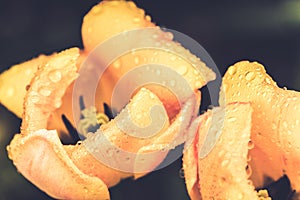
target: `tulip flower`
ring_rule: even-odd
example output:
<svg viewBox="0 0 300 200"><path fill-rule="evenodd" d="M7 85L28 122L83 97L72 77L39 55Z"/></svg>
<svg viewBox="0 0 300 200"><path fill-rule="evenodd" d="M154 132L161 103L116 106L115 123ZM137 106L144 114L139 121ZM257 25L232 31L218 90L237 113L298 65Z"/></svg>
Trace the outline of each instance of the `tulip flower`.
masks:
<svg viewBox="0 0 300 200"><path fill-rule="evenodd" d="M21 134L16 134L7 149L9 156L20 173L42 190L53 197L61 199L109 199L108 188L118 183L121 179L134 176L138 178L154 170L164 159L168 151L183 143L185 138L185 133L197 112L199 106L200 96L198 89L215 78L215 74L202 62L179 44L173 41L171 35L156 27L157 34L152 40L166 44L181 54L173 54L169 51L153 49L144 49L121 56L110 65L99 81L95 97L95 105L89 108L83 105L90 99L79 98L77 106L81 108L81 119L76 119L73 114L72 103L74 85L80 77L80 70L96 46L117 34L139 28L155 27L150 21L150 17L144 15L144 11L136 7L134 3L125 1L103 1L92 9L84 19L82 29L84 49L73 48L48 56L41 56L37 58L15 66L1 75L0 102L7 107L18 116L22 116ZM181 102L169 91L160 86L148 84L138 88L130 98L129 102L119 111L116 117L111 115L112 110L110 102L114 87L118 80L128 72L147 61L156 64L162 64L182 77L188 84L191 89L192 93ZM156 134L145 138L138 135L139 131L125 132L128 122L132 122L139 127L155 126L162 125ZM160 113L153 118L149 110L154 107L160 107ZM109 165L116 162L118 166L127 166L126 170ZM103 162L96 154L104 157L109 163ZM190 58L193 62L182 59L181 55ZM128 153L135 156L128 157L124 156L124 152ZM13 81L11 77L19 77L18 81ZM81 133L77 133L76 124ZM100 60L106 58L99 55ZM99 153L104 148L106 152ZM27 76L22 76L24 71ZM91 132L91 128L97 129Z"/></svg>

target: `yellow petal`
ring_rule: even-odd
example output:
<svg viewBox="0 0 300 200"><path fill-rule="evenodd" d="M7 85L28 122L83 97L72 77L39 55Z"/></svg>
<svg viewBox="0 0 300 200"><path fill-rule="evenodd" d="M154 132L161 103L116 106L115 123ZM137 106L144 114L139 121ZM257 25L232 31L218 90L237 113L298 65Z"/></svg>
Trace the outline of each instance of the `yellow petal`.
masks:
<svg viewBox="0 0 300 200"><path fill-rule="evenodd" d="M56 131L49 131L42 129L25 136L20 134L16 134L10 145L7 147L10 159L12 159L19 172L21 173L29 180L42 190L52 197L59 199L84 199L88 200L93 199L109 199L109 194L107 186L98 178L89 176L80 171L69 158L59 139Z"/></svg>
<svg viewBox="0 0 300 200"><path fill-rule="evenodd" d="M22 124L22 134L28 134L37 130L47 128L48 121L51 120L51 116L57 108L59 108L62 104L62 98L66 91L68 87L77 77L77 69L76 64L79 54L79 49L74 48L72 49L66 50L58 54L53 56L47 63L38 70L35 76L32 80L29 88L25 97L24 108L24 112Z"/></svg>
<svg viewBox="0 0 300 200"><path fill-rule="evenodd" d="M263 186L265 177L269 177L275 180L279 179L286 172L291 182L292 187L299 192L300 190L299 168L300 164L300 142L298 133L300 116L300 93L284 89L279 88L267 73L262 65L256 62L252 63L245 61L231 66L228 70L223 79L224 97L225 103L243 101L250 101L253 108L251 139L255 145L250 154L253 158L251 164L253 167L253 175L251 178L257 188Z"/></svg>
<svg viewBox="0 0 300 200"><path fill-rule="evenodd" d="M151 21L150 17L145 15L144 10L137 8L134 2L130 1L118 1L101 1L98 5L94 6L84 18L82 26L82 37L84 45L85 50L89 52L99 44L119 33L126 31L144 27L152 27L155 25Z"/></svg>
<svg viewBox="0 0 300 200"><path fill-rule="evenodd" d="M26 87L28 87L32 78L33 78L38 68L45 64L52 56L41 55L38 57L20 64L14 65L8 70L4 72L0 75L0 103L2 104L19 117L21 118L23 113L23 105L24 99L26 92Z"/></svg>
<svg viewBox="0 0 300 200"><path fill-rule="evenodd" d="M246 171L248 150L248 144L250 140L251 128L251 119L252 109L250 104L232 104L227 106L224 108L215 108L210 113L212 117L205 122L205 128L199 127L199 145L204 144L198 148L200 148L199 154L198 169L200 184L200 191L203 199L215 198L216 199L258 199L253 185L248 180L249 175ZM212 150L205 157L205 146L210 142L215 140L217 134L221 134ZM207 142L205 144L201 141Z"/></svg>
<svg viewBox="0 0 300 200"><path fill-rule="evenodd" d="M185 146L182 163L183 161L183 167L185 180L187 191L189 195L192 200L202 199L200 192L199 184L198 163L198 151L199 143L198 145L199 140L198 127L203 127L202 123L206 121L209 116L208 114L203 114L205 115L201 115L196 119L194 120L189 129L188 139L186 143L185 142Z"/></svg>
<svg viewBox="0 0 300 200"><path fill-rule="evenodd" d="M179 76L183 76L188 83L192 91L200 88L210 81L215 79L215 73L210 69L198 58L189 51L176 42L172 41L172 34L164 32L159 29L155 28L149 17L145 15L143 10L136 7L134 3L130 1L103 1L97 5L85 16L82 28L82 34L85 47L85 51L89 52L98 45L111 38L125 31L136 30L142 28L153 27L147 32L138 34L134 39L134 44L145 44L145 40L150 40L152 45L159 44L155 49L140 49L121 56L112 63L106 73L110 74L109 85L106 80L100 82L100 87L104 84L114 88L116 84L126 73L135 68L149 63L168 67L179 74ZM171 119L177 115L180 109L178 100L174 92L156 84L151 84L143 87L148 88L160 98L166 108L168 115ZM108 95L105 96L104 102L111 102L112 90L108 90ZM171 85L177 85L178 88L182 83L175 77L172 81ZM96 93L96 99L103 98L103 92ZM126 44L117 44L121 46ZM105 74L104 78L109 75ZM102 27L109 27L107 29Z"/></svg>

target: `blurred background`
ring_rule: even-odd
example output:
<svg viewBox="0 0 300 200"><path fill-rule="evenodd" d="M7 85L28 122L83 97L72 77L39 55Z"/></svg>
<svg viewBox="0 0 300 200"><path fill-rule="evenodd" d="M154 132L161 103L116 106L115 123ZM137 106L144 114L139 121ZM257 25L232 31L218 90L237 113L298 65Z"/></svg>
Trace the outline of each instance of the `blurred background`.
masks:
<svg viewBox="0 0 300 200"><path fill-rule="evenodd" d="M280 86L300 91L300 1L266 0L244 1L203 1L197 0L191 1L170 1L136 0L137 5L145 10L158 25L184 33L199 42L209 53L217 65L222 75L226 72L227 67L240 60L258 61L264 65L267 71ZM83 17L98 1L94 0L40 0L14 1L2 0L0 8L0 73L14 64L33 58L42 53L47 54L75 46L82 47L80 30ZM110 189L112 200L118 200L155 199L159 200L168 199L189 199L185 187L181 172L181 158L171 165L136 181L124 180L118 185ZM0 105L0 199L4 200L25 199L51 199L20 175L7 157L6 147L15 133L18 133L21 121Z"/></svg>

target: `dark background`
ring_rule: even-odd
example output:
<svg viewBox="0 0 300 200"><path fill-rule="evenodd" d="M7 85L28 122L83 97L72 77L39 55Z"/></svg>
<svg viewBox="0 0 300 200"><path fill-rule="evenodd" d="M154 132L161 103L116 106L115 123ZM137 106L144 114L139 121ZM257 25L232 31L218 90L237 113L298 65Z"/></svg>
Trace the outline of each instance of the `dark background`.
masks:
<svg viewBox="0 0 300 200"><path fill-rule="evenodd" d="M208 52L214 60L223 76L228 66L238 61L247 59L252 61L256 60L264 64L268 72L281 87L285 86L290 89L300 90L300 1L259 0L253 1L198 1L169 1L137 0L137 5L145 10L158 25L179 31L191 37L200 43ZM93 0L39 0L14 1L0 0L0 72L12 65L29 59L42 53L47 54L75 46L82 47L80 30L83 16L99 1ZM181 161L179 160L168 167L153 173L137 181L127 180L110 189L112 200L159 199L188 199L183 180L180 175ZM19 132L20 120L0 105L0 199L4 200L21 199L51 199L20 175L7 157L5 148L15 133Z"/></svg>

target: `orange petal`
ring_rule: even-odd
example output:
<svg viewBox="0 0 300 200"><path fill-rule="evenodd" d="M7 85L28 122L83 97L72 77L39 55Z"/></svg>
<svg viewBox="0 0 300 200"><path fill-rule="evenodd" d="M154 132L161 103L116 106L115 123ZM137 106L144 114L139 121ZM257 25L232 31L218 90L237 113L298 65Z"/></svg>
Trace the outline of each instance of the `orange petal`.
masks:
<svg viewBox="0 0 300 200"><path fill-rule="evenodd" d="M109 199L109 193L106 185L98 178L89 176L81 172L72 162L61 144L56 131L48 131L43 129L25 136L19 134L15 135L8 149L9 156L13 161L19 172L20 172L29 180L52 197L60 199Z"/></svg>
<svg viewBox="0 0 300 200"><path fill-rule="evenodd" d="M98 131L94 134L89 135L86 140L83 141L81 145L71 146L65 146L72 160L80 170L87 174L98 177L106 183L109 187L118 183L121 179L135 175L135 178L141 177L159 165L165 157L169 150L184 142L184 131L179 132L180 128L184 130L189 126L191 118L191 113L194 112L195 105L194 101L187 102L183 107L182 112L170 126L168 117L165 111L162 113L166 121L160 130L154 135L149 137L145 137L137 132L136 135L128 135L134 132L127 133L126 127L118 125L118 120L126 120L127 116L121 114L127 110L130 116L132 122L137 124L141 127L145 126L149 128L149 123L159 127L162 125L158 120L152 121L154 119L161 118L156 115L156 117L150 116L150 110L156 106L162 106L161 102L156 95L146 89L142 88L133 98L126 107L115 119L106 124L102 125ZM103 147L107 145L106 139L110 141L114 147L120 150L107 152L110 158L115 158L114 162L124 165L117 156L122 156L119 151L124 151L134 153L134 157L128 157L127 168L116 168L119 166L112 166L97 157L97 152L107 150L98 147ZM129 123L121 121L125 124ZM151 153L150 155L146 153Z"/></svg>
<svg viewBox="0 0 300 200"><path fill-rule="evenodd" d="M248 142L250 141L251 119L252 109L250 104L232 104L227 106L224 108L216 108L209 112L211 116L205 123L204 126L199 128L199 145L203 144L200 148L199 153L198 170L200 182L199 181L201 196L205 199L215 198L218 199L258 199L254 186L248 181L249 175L246 171L248 150ZM210 142L214 143L216 141L215 145L209 153ZM220 134L219 138L215 137ZM207 156L205 152L209 152Z"/></svg>
<svg viewBox="0 0 300 200"><path fill-rule="evenodd" d="M168 67L182 76L183 76L190 86L192 91L200 88L210 81L215 79L215 73L210 69L198 58L189 51L176 42L172 41L173 35L170 33L164 32L158 28L154 28L155 25L150 21L150 17L145 15L143 10L136 7L134 3L130 1L103 1L97 5L85 16L82 28L82 34L85 47L85 51L89 52L98 45L111 38L125 31L136 30L142 28L153 27L142 33L138 32L137 37L134 37L134 44L145 44L146 38L152 46L155 44L156 48L137 49L122 56L114 61L107 70L104 77L109 76L107 73L111 74L108 86L113 86L127 73L134 68L150 63ZM180 103L174 94L165 87L152 84L144 87L154 92L161 100L166 108L168 115L172 120L179 112ZM108 95L104 102L111 102L111 94L113 90L108 90ZM175 77L171 84L182 85L177 80L179 79ZM96 99L103 97L103 92L96 93ZM99 85L105 84L108 81L104 80ZM111 27L108 29L103 29L103 27ZM126 44L117 44L124 46Z"/></svg>
<svg viewBox="0 0 300 200"><path fill-rule="evenodd" d="M259 187L263 186L265 177L269 177L275 180L279 179L285 172L288 176L293 188L300 192L299 168L300 164L300 143L298 131L300 126L299 123L300 117L299 113L300 107L300 94L297 92L279 88L276 84L266 72L264 68L261 64L255 62L251 63L244 61L231 66L228 70L223 79L224 97L225 103L240 101L250 101L253 107L251 138L255 145L250 154L253 158L251 164L253 167L253 175L251 178L254 182L255 186Z"/></svg>
<svg viewBox="0 0 300 200"><path fill-rule="evenodd" d="M185 144L185 148L182 161L183 163L183 167L185 180L187 191L189 195L192 200L202 199L200 192L199 184L198 163L198 151L199 143L198 145L199 140L198 127L203 127L202 123L206 121L209 116L208 114L203 114L198 117L198 118L194 120L189 129L188 140Z"/></svg>
<svg viewBox="0 0 300 200"><path fill-rule="evenodd" d="M83 174L72 162L63 148L56 131L49 131L45 130L50 116L61 104L61 99L66 89L77 76L76 69L77 71L76 62L79 55L79 51L76 47L53 56L48 62L37 71L36 75L32 80L25 98L23 119L22 128L22 133L15 136L8 148L9 155L20 172L27 178L48 194L61 199L108 199L109 195L107 187L100 179Z"/></svg>
<svg viewBox="0 0 300 200"><path fill-rule="evenodd" d="M77 69L76 65L77 59L79 55L79 49L75 48L66 50L58 54L53 56L47 63L38 70L35 76L32 80L29 88L25 97L24 108L24 112L22 124L22 134L28 134L37 130L46 128L49 119L55 110L61 106L62 102L62 98L65 92L68 87L77 77Z"/></svg>
<svg viewBox="0 0 300 200"><path fill-rule="evenodd" d="M151 27L156 26L151 22L151 18L149 16L145 16L144 10L137 8L134 2L130 1L101 1L98 5L94 6L84 18L82 26L82 37L85 49L89 52L99 44L103 42L113 36L124 31L126 31L144 27Z"/></svg>
<svg viewBox="0 0 300 200"><path fill-rule="evenodd" d="M27 91L26 89L29 85L31 80L34 76L39 67L45 64L52 56L41 55L38 57L20 64L14 65L8 70L4 72L0 75L0 103L2 104L19 117L22 118L23 108L23 104L25 95ZM13 102L12 100L13 97Z"/></svg>

